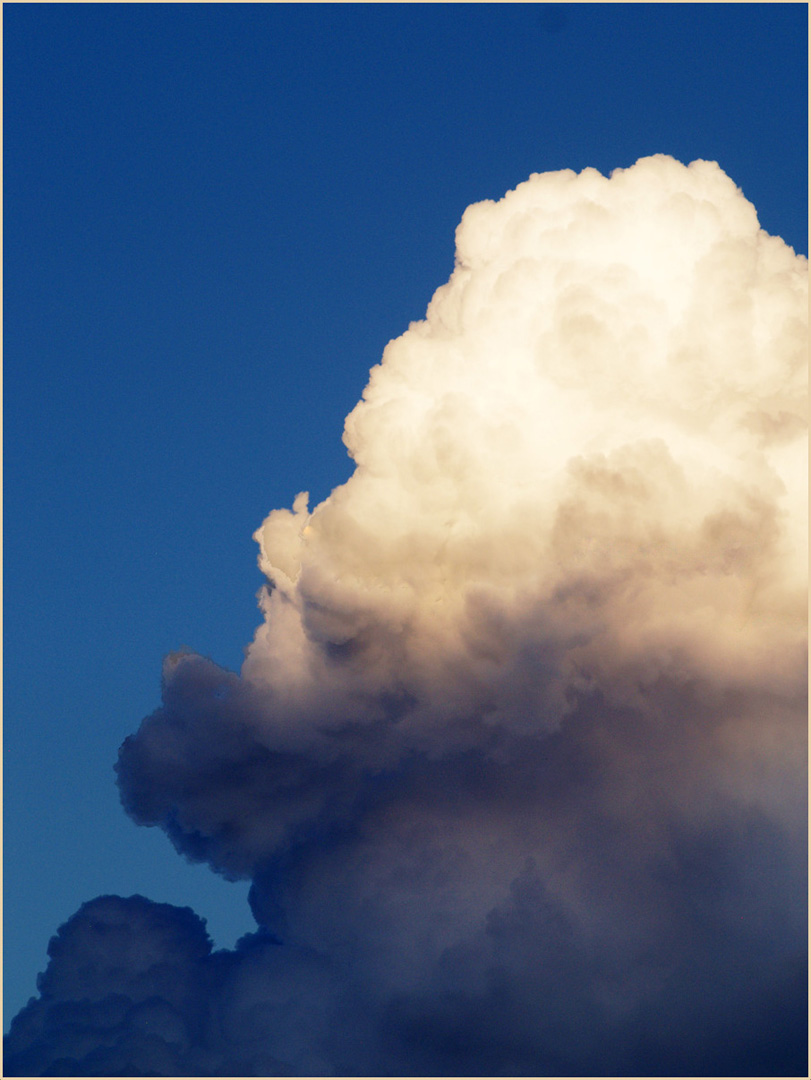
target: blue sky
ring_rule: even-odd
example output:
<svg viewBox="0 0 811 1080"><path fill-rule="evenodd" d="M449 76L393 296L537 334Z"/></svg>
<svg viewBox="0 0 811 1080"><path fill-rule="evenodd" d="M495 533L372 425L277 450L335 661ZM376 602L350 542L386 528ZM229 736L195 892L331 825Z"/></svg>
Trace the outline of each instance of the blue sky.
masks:
<svg viewBox="0 0 811 1080"><path fill-rule="evenodd" d="M260 618L254 597L262 581L251 536L268 512L308 488L313 505L350 474L341 428L388 340L405 331L453 269L453 232L467 204L502 195L533 172L593 166L605 173L653 153L717 160L757 207L762 227L807 253L806 7L802 4L522 5L9 4L4 7L5 97L5 963L7 1021L33 992L49 938L83 901L102 893L135 894L195 908L221 946L253 928L245 890L179 858L159 830L137 829L120 809L113 773L118 746L158 704L162 656L184 644L235 670Z"/></svg>

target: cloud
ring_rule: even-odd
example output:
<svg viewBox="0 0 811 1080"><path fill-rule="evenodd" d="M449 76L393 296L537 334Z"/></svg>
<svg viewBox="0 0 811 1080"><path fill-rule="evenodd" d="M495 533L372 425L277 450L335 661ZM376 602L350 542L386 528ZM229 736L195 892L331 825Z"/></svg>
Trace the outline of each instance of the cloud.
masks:
<svg viewBox="0 0 811 1080"><path fill-rule="evenodd" d="M535 175L499 201L471 205L457 230L456 268L421 320L388 345L344 431L355 473L312 511L305 492L258 529L264 617L238 676L191 652L166 658L162 705L122 747L117 768L123 806L137 823L162 826L180 852L228 877L251 879L250 903L261 929L230 952L211 952L195 915L137 898L92 900L55 937L39 994L14 1021L6 1052L8 1075L73 1067L90 1076L136 1065L164 1075L514 1075L785 1075L805 1072L806 440L807 261L759 228L754 208L714 162L679 163L660 154L604 177L592 169Z"/></svg>

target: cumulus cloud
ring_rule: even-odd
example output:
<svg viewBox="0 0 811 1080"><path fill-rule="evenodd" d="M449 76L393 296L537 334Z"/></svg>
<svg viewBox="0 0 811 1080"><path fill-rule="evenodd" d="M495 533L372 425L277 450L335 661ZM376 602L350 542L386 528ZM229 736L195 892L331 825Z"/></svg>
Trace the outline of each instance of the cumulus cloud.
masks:
<svg viewBox="0 0 811 1080"><path fill-rule="evenodd" d="M660 154L606 177L591 169L534 175L499 201L469 206L457 231L456 268L420 320L388 345L344 431L356 468L351 478L311 511L305 492L258 529L264 617L238 676L190 652L165 661L162 705L122 747L117 770L123 805L137 823L162 826L180 852L231 878L251 878L250 905L261 929L230 952L213 952L195 915L137 898L92 900L55 937L39 995L13 1022L6 1073L112 1074L110 1067L162 1074L783 1075L805 1073L806 449L807 262L759 227L754 208L714 162L679 163Z"/></svg>

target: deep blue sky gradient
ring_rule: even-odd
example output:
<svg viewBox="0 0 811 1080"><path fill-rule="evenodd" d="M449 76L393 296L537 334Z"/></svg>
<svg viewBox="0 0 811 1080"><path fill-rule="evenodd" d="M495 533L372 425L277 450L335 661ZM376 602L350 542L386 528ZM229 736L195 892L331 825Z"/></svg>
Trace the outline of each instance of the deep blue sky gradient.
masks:
<svg viewBox="0 0 811 1080"><path fill-rule="evenodd" d="M119 744L158 703L161 657L184 644L235 669L259 619L254 597L261 583L252 535L270 509L289 505L301 488L319 501L352 470L340 440L343 422L388 340L403 332L453 270L453 231L469 202L498 197L536 171L593 166L606 173L654 152L717 160L758 208L762 226L807 254L807 10L804 4L521 5L5 4L5 938L7 1023L34 990L50 934L84 901L100 893L135 893L196 908L221 946L253 927L242 885L228 884L178 858L163 834L134 827L119 807L112 769Z"/></svg>

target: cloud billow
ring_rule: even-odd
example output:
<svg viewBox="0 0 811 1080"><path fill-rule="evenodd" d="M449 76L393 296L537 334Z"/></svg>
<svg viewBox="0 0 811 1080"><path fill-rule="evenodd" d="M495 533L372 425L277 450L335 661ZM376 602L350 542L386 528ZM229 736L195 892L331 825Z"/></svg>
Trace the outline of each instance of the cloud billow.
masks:
<svg viewBox="0 0 811 1080"><path fill-rule="evenodd" d="M123 806L137 823L162 826L180 853L232 879L251 879L250 903L260 928L230 951L212 951L201 922L189 910L108 896L87 903L54 937L39 994L15 1019L6 1047L6 1074L125 1075L789 1075L806 1072L806 260L760 229L754 208L714 162L679 163L660 154L605 178L592 169L535 175L499 201L471 205L457 230L456 268L421 320L388 345L344 431L356 472L312 511L305 492L258 529L264 617L238 676L193 653L172 654L163 665L163 703L122 746L117 768Z"/></svg>

